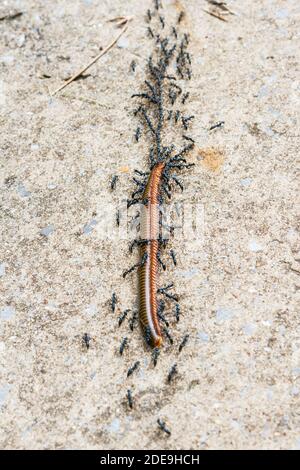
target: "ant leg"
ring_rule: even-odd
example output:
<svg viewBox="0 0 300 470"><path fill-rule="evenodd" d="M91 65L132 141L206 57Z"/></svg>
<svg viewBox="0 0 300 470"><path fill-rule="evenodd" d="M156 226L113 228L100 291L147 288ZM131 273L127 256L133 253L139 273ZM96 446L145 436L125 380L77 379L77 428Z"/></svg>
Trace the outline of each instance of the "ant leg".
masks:
<svg viewBox="0 0 300 470"><path fill-rule="evenodd" d="M157 311L158 316L160 319L166 326L167 327L170 325L163 314L165 307L165 302L162 300L160 300L158 306L158 313Z"/></svg>
<svg viewBox="0 0 300 470"><path fill-rule="evenodd" d="M171 335L170 334L169 330L166 328L163 329L163 330L165 334L171 345L173 344L173 339Z"/></svg>
<svg viewBox="0 0 300 470"><path fill-rule="evenodd" d="M133 271L137 268L144 266L147 260L148 256L147 252L146 254L145 252L140 262L136 264L129 269L123 273L123 278L124 278Z"/></svg>
<svg viewBox="0 0 300 470"><path fill-rule="evenodd" d="M166 266L163 262L162 260L159 252L157 252L157 259L165 272L166 269Z"/></svg>
<svg viewBox="0 0 300 470"><path fill-rule="evenodd" d="M172 259L174 266L178 265L177 264L177 261L175 253L173 249L170 250L170 255Z"/></svg>

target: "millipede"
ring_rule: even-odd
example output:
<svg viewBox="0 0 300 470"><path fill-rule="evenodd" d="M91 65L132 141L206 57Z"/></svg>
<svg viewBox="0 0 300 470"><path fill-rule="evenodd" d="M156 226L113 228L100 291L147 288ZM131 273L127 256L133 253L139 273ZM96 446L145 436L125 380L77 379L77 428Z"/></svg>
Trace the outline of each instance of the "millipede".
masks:
<svg viewBox="0 0 300 470"><path fill-rule="evenodd" d="M158 274L160 265L164 271L166 266L161 257L161 249L166 246L169 236L174 232L174 227L164 224L162 209L165 198L170 199L173 184L178 185L183 192L183 184L176 176L176 171L188 168L194 165L187 162L186 158L189 152L193 149L195 142L193 138L182 134L178 129L176 133L182 144L169 143L166 131L167 124L172 130L171 118L173 111L169 108L174 105L179 95L183 95L182 104L188 99L189 93L184 90L184 81L191 77L191 60L187 48L189 41L189 34L180 35L179 27L185 13L181 12L177 21L177 27L172 26L169 35L163 37L161 31L166 32L168 26L160 12L162 6L160 1L154 0L154 11L147 11L148 20L152 26L147 28L148 37L154 42L154 49L147 62L147 76L141 92L132 94L132 98L139 101L133 115L139 119L139 124L134 139L138 141L143 131L150 142L149 155L149 171L143 172L135 170L136 176L132 179L137 187L126 204L128 208L135 204L139 204L140 208L139 213L139 237L130 244L131 253L134 246L139 246L139 262L123 273L124 278L137 268L138 274L138 295L139 299L138 316L146 343L156 351L160 348L163 342L164 335L172 345L173 340L168 328L169 324L163 313L164 308L158 299L158 295L164 295L168 301L175 302L176 306L175 318L178 322L180 309L177 296L169 292L173 284L163 288L158 288ZM186 131L195 116L182 116L181 120L183 126ZM175 267L178 262L172 249L170 255ZM176 110L175 123L179 120L181 110ZM160 33L156 35L155 24ZM170 232L167 237L164 231Z"/></svg>

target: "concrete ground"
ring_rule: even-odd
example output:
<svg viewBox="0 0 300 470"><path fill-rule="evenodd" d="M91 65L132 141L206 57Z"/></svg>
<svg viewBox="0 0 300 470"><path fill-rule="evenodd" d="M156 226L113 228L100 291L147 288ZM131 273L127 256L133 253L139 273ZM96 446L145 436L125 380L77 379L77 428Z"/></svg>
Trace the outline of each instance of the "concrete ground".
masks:
<svg viewBox="0 0 300 470"><path fill-rule="evenodd" d="M175 270L167 260L168 272L160 281L173 280L181 302L182 318L173 328L174 345L165 344L155 369L137 327L132 334L126 320L119 329L116 320L122 309L136 307L136 278L134 274L124 281L121 273L138 259L128 253L128 241L119 235L114 223L115 212L131 194L133 168L146 168L146 138L135 145L133 135L137 124L130 97L145 79L145 62L152 49L146 35L145 13L152 1L87 0L2 0L0 7L0 146L1 150L0 339L0 446L5 449L300 449L300 346L297 298L299 267L299 236L297 232L298 187L296 169L299 146L299 2L295 0L227 0L234 14L222 21L204 11L213 8L204 0L164 0L166 18L186 10L183 26L190 33L194 75L188 85L190 99L186 108L196 116L193 131L197 146L190 158L197 165L183 177L186 189L174 195L174 201L187 201L203 208L204 222L201 236L194 238L176 236L170 245L177 251L178 264ZM51 92L100 52L119 33L114 24L106 21L121 14L135 16L119 42L79 79L51 98ZM121 358L117 351L124 335L129 337L129 346ZM170 385L165 381L169 370L177 362L178 373ZM172 432L170 438L159 430L156 421L161 418ZM131 411L126 404L126 389L131 388L135 404ZM112 174L120 175L115 193L108 190ZM112 314L109 303L113 290L118 296L116 312ZM127 369L139 359L141 368L126 379ZM178 344L187 332L191 335L185 348L178 354ZM81 342L86 331L92 338L88 351ZM211 132L207 129L221 119L226 125ZM6 16L19 10L23 15L13 18ZM133 59L137 64L135 73L129 69Z"/></svg>

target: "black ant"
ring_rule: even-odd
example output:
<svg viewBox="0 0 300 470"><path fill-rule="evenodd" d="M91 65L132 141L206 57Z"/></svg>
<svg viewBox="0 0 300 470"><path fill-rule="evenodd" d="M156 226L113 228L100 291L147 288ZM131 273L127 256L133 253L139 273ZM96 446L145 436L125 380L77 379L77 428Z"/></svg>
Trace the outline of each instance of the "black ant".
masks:
<svg viewBox="0 0 300 470"><path fill-rule="evenodd" d="M183 79L184 77L183 73L182 72L181 68L177 63L177 65L176 69L177 67L177 72L180 78Z"/></svg>
<svg viewBox="0 0 300 470"><path fill-rule="evenodd" d="M132 72L135 72L136 68L136 62L133 60L130 65L130 70L131 68Z"/></svg>
<svg viewBox="0 0 300 470"><path fill-rule="evenodd" d="M89 349L90 345L91 337L86 333L85 332L82 338L83 344L86 346L87 350Z"/></svg>
<svg viewBox="0 0 300 470"><path fill-rule="evenodd" d="M187 46L189 43L189 35L186 33L184 33L184 39Z"/></svg>
<svg viewBox="0 0 300 470"><path fill-rule="evenodd" d="M159 419L157 419L157 422L160 429L161 430L167 434L169 436L171 435L171 431L166 427L166 423L163 421Z"/></svg>
<svg viewBox="0 0 300 470"><path fill-rule="evenodd" d="M115 190L117 181L118 181L119 177L116 175L115 174L112 178L110 185L111 189L111 190Z"/></svg>
<svg viewBox="0 0 300 470"><path fill-rule="evenodd" d="M132 331L133 331L137 323L138 316L138 312L136 311L134 311L132 316L129 322L129 326L131 330Z"/></svg>
<svg viewBox="0 0 300 470"><path fill-rule="evenodd" d="M173 112L174 111L170 110L168 112L167 120L170 121L172 117Z"/></svg>
<svg viewBox="0 0 300 470"><path fill-rule="evenodd" d="M128 338L126 337L124 337L121 343L119 350L120 355L122 355L126 346L128 345Z"/></svg>
<svg viewBox="0 0 300 470"><path fill-rule="evenodd" d="M193 143L195 143L195 140L192 138L188 136L184 135L182 136L183 138L184 139Z"/></svg>
<svg viewBox="0 0 300 470"><path fill-rule="evenodd" d="M174 266L178 265L177 264L177 261L175 253L173 249L170 250L170 255L172 259Z"/></svg>
<svg viewBox="0 0 300 470"><path fill-rule="evenodd" d="M217 128L223 127L225 123L225 121L220 121L210 127L209 130L210 131Z"/></svg>
<svg viewBox="0 0 300 470"><path fill-rule="evenodd" d="M156 10L160 10L159 9L162 5L161 6L161 1L159 0L154 0L155 8Z"/></svg>
<svg viewBox="0 0 300 470"><path fill-rule="evenodd" d="M178 109L175 114L175 123L177 123L179 119L180 115L180 111Z"/></svg>
<svg viewBox="0 0 300 470"><path fill-rule="evenodd" d="M117 210L116 215L116 224L119 228L120 224L120 210Z"/></svg>
<svg viewBox="0 0 300 470"><path fill-rule="evenodd" d="M180 305L178 304L176 304L175 309L175 317L177 322L179 322L181 312L180 307Z"/></svg>
<svg viewBox="0 0 300 470"><path fill-rule="evenodd" d="M183 11L181 11L178 17L177 23L179 23L177 24L181 23L182 19L184 18L185 14Z"/></svg>
<svg viewBox="0 0 300 470"><path fill-rule="evenodd" d="M147 30L148 31L148 35L152 38L154 38L154 34L151 28L149 26Z"/></svg>
<svg viewBox="0 0 300 470"><path fill-rule="evenodd" d="M179 346L179 352L181 352L183 348L187 343L189 338L189 334L186 334L183 338L183 339L180 345Z"/></svg>
<svg viewBox="0 0 300 470"><path fill-rule="evenodd" d="M185 102L188 98L189 96L189 92L188 92L184 94L182 98L182 104L185 104Z"/></svg>
<svg viewBox="0 0 300 470"><path fill-rule="evenodd" d="M132 394L130 389L128 389L127 392L127 397L129 408L132 409L133 407L133 399Z"/></svg>
<svg viewBox="0 0 300 470"><path fill-rule="evenodd" d="M139 360L138 362L137 360L132 367L128 369L127 373L127 377L131 376L136 369L138 369L138 368L140 364Z"/></svg>
<svg viewBox="0 0 300 470"><path fill-rule="evenodd" d="M131 309L128 309L126 310L119 316L118 321L118 326L120 327L127 315L130 310Z"/></svg>
<svg viewBox="0 0 300 470"><path fill-rule="evenodd" d="M141 135L141 131L140 127L137 127L136 131L135 132L135 138L136 142L138 142Z"/></svg>
<svg viewBox="0 0 300 470"><path fill-rule="evenodd" d="M113 313L115 312L115 308L117 301L117 297L115 293L112 294L111 303L111 308Z"/></svg>
<svg viewBox="0 0 300 470"><path fill-rule="evenodd" d="M167 382L170 383L171 383L171 380L172 382L174 376L178 373L177 368L177 364L175 363L171 368L168 374Z"/></svg>
<svg viewBox="0 0 300 470"><path fill-rule="evenodd" d="M188 130L188 124L190 120L194 119L194 117L192 114L191 116L183 117L182 118L182 124L185 130Z"/></svg>
<svg viewBox="0 0 300 470"><path fill-rule="evenodd" d="M172 27L172 33L176 40L178 37L177 31L175 27Z"/></svg>
<svg viewBox="0 0 300 470"><path fill-rule="evenodd" d="M154 348L152 352L152 358L154 367L156 367L158 358L160 354L160 349L158 348Z"/></svg>

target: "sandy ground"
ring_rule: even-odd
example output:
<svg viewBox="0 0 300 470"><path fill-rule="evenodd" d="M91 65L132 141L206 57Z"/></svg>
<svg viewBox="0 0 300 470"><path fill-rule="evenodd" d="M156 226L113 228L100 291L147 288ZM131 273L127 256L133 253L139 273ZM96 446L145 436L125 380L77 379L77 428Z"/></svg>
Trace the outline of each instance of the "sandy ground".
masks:
<svg viewBox="0 0 300 470"><path fill-rule="evenodd" d="M132 191L130 177L134 168L146 168L146 138L135 144L133 136L136 126L131 97L145 78L145 61L152 49L146 35L145 12L151 2L111 0L1 0L0 18L11 11L22 11L20 18L0 20L1 189L0 304L1 330L0 420L1 448L25 449L293 449L300 448L300 353L299 320L296 309L299 240L296 223L297 197L296 160L299 153L299 40L299 2L295 0L248 0L227 2L236 15L223 22L202 11L210 8L204 0L165 0L165 15L175 15L182 7L187 11L184 25L192 37L193 76L188 85L191 98L186 108L196 116L193 131L198 146L191 157L197 166L184 177L186 189L182 197L179 191L173 200L185 200L202 206L204 216L203 234L195 239L177 236L170 245L177 251L178 265L175 270L167 260L168 272L161 281L173 280L181 300L182 318L173 329L174 345L165 344L155 370L137 327L131 334L127 319L119 329L116 320L122 310L136 306L136 276L122 280L122 272L136 261L136 255L128 255L128 240L120 237L114 223L115 212ZM89 70L85 79L76 81L52 98L49 93L100 52L119 31L105 20L123 14L135 16L117 45ZM166 383L167 372L176 361L179 373L170 386ZM172 432L170 438L159 431L155 420L162 418ZM117 350L124 335L131 341L122 358ZM113 315L108 302L114 290L118 297L117 311ZM126 378L127 369L138 359L142 365L130 378ZM109 180L114 173L120 176L115 193L109 190ZM126 391L131 388L135 402L132 412L126 404ZM179 355L177 346L186 332L190 334L189 342ZM86 331L92 338L90 350L84 349L81 338ZM224 119L225 127L209 132L209 125ZM138 65L134 74L129 68L133 58Z"/></svg>

